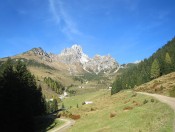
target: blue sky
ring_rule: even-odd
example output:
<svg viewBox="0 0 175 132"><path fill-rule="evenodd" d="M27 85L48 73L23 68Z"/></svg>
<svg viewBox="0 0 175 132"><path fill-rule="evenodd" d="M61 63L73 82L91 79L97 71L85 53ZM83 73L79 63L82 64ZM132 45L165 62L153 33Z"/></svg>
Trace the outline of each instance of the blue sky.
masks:
<svg viewBox="0 0 175 132"><path fill-rule="evenodd" d="M105 55L109 54L115 58L120 63L126 63L147 58L154 52L165 44L175 36L175 0L0 0L0 57L11 56L28 50L34 47L42 47L44 50L58 54L63 49L70 46L75 43L81 45L85 53L92 57L96 54Z"/></svg>

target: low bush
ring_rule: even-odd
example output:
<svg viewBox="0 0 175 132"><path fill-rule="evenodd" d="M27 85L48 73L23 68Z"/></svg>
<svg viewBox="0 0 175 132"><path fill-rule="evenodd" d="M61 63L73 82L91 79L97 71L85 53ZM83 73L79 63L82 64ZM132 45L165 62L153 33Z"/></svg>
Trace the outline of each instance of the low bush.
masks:
<svg viewBox="0 0 175 132"><path fill-rule="evenodd" d="M130 106L127 106L122 109L124 110L132 110L134 108Z"/></svg>
<svg viewBox="0 0 175 132"><path fill-rule="evenodd" d="M143 102L143 104L149 103L147 102L149 101L145 99Z"/></svg>
<svg viewBox="0 0 175 132"><path fill-rule="evenodd" d="M71 119L76 120L80 119L81 116L79 115L75 115L71 114L70 117Z"/></svg>
<svg viewBox="0 0 175 132"><path fill-rule="evenodd" d="M152 102L156 101L152 98L151 101Z"/></svg>
<svg viewBox="0 0 175 132"><path fill-rule="evenodd" d="M136 97L138 95L136 94L138 93L134 92L131 97Z"/></svg>

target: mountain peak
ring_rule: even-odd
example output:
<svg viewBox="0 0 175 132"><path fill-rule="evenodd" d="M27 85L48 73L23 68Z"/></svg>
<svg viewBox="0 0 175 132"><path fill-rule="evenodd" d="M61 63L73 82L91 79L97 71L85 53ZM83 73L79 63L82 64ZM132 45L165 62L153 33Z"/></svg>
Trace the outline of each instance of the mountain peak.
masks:
<svg viewBox="0 0 175 132"><path fill-rule="evenodd" d="M81 46L77 44L73 44L71 48L77 50L78 48L78 50L83 48Z"/></svg>
<svg viewBox="0 0 175 132"><path fill-rule="evenodd" d="M73 55L77 54L81 55L83 53L82 49L80 45L75 44L74 46L73 44L71 48L65 48L61 53L61 55L71 55L69 54Z"/></svg>

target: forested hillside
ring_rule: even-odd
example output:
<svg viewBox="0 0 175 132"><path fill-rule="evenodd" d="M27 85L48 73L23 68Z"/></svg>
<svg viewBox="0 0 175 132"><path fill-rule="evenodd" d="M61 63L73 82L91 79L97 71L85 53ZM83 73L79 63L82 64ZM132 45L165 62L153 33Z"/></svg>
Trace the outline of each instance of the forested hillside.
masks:
<svg viewBox="0 0 175 132"><path fill-rule="evenodd" d="M139 63L140 64L128 68L123 71L122 75L118 76L112 85L111 95L112 94L116 93L123 89L125 89L134 88L134 87L149 81L158 77L169 73L175 71L175 38L174 38L161 48L156 51L152 56L147 59L145 59Z"/></svg>
<svg viewBox="0 0 175 132"><path fill-rule="evenodd" d="M38 87L36 83L35 77L28 71L26 65L25 65L20 61L13 63L9 58L9 60L1 65L0 70L0 102L1 106L0 113L1 120L0 121L0 131L16 131L20 132L24 131L28 132L35 131L34 118L34 117L42 115L46 113L45 102L41 92L41 87Z"/></svg>

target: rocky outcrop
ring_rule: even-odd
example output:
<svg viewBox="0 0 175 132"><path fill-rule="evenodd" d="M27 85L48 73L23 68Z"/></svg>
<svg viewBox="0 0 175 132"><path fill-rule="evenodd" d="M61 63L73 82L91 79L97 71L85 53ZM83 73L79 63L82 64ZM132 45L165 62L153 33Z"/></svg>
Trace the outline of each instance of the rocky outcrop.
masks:
<svg viewBox="0 0 175 132"><path fill-rule="evenodd" d="M58 55L60 59L60 61L65 62L63 63L70 64L79 63L84 64L88 62L89 61L89 57L85 54L83 53L82 48L78 45L74 45L70 48L67 48L62 51L60 55Z"/></svg>
<svg viewBox="0 0 175 132"><path fill-rule="evenodd" d="M89 70L95 72L93 73L99 74L101 72L108 73L115 69L117 69L119 65L118 64L115 60L116 59L113 59L110 55L104 56L97 55L93 58L89 61L89 62L84 65L85 68Z"/></svg>

